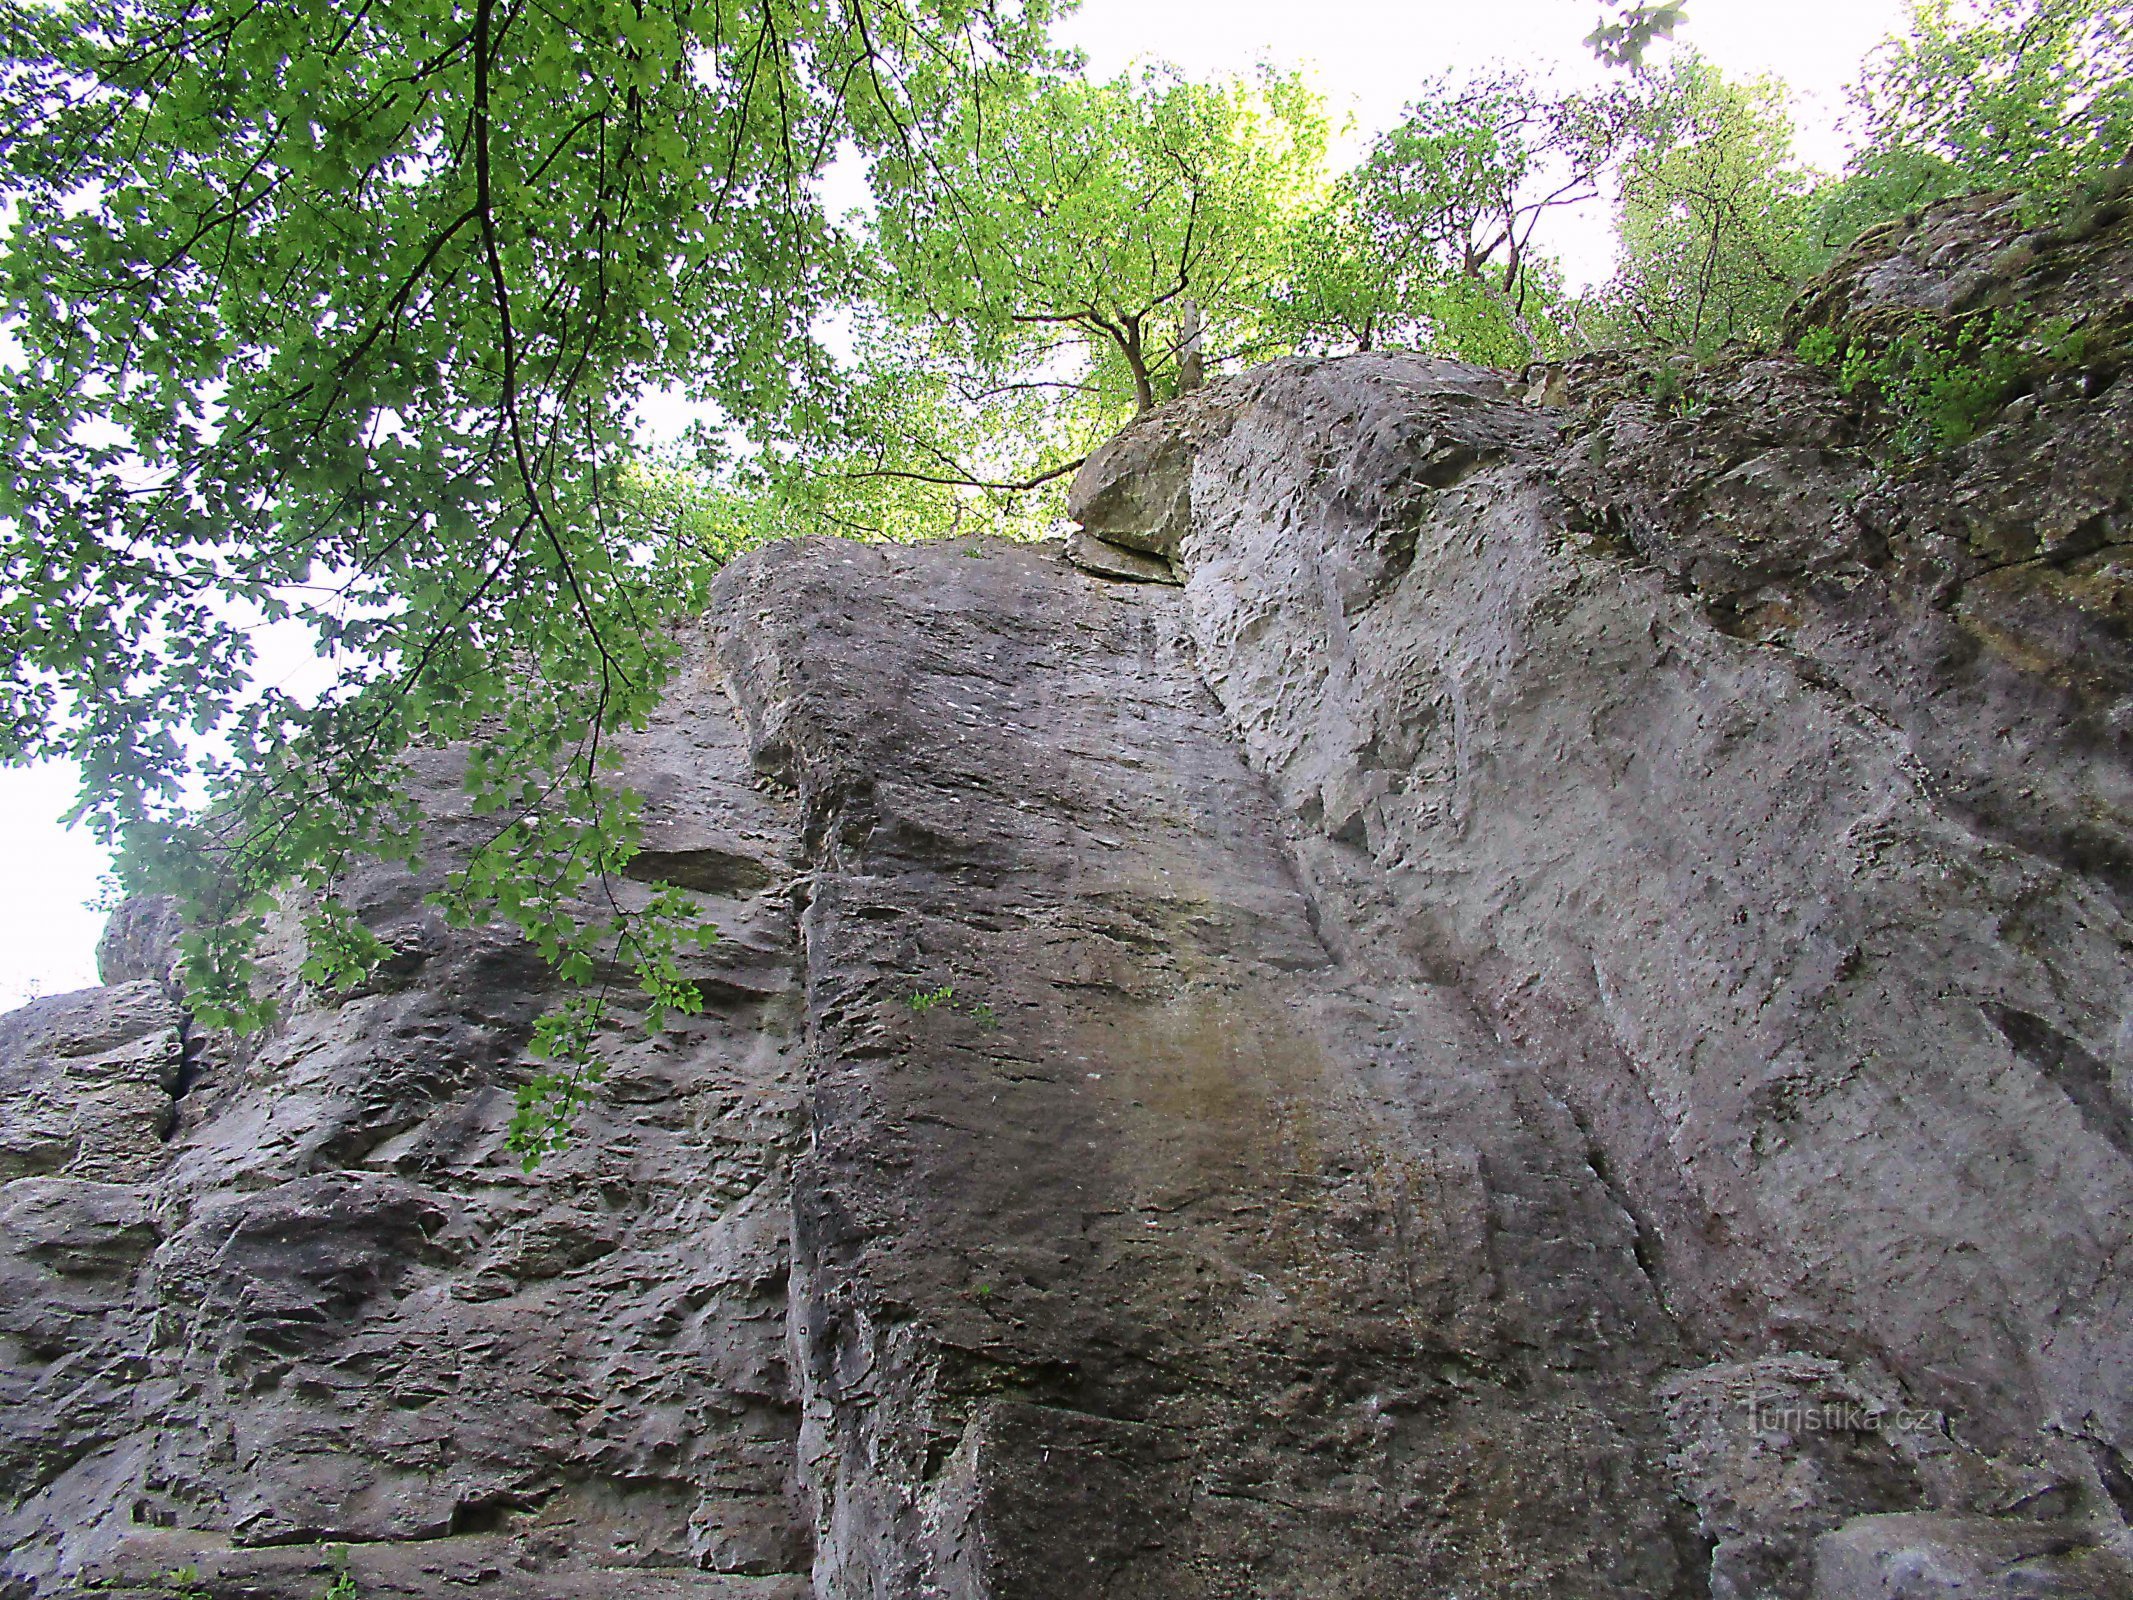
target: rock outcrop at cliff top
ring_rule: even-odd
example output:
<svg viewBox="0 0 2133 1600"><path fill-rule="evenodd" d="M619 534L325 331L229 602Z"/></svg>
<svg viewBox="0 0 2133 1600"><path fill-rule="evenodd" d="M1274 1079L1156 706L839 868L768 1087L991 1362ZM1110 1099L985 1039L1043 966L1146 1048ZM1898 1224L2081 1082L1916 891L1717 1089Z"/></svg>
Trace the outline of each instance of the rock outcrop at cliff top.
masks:
<svg viewBox="0 0 2133 1600"><path fill-rule="evenodd" d="M1281 361L1143 418L1084 473L1077 567L1043 546L781 544L733 565L689 668L629 761L650 822L633 876L684 885L726 933L694 971L711 1006L653 1039L628 1038L572 1152L529 1178L501 1146L544 976L504 932L447 930L406 874L376 868L352 892L395 955L355 996L307 989L288 932L270 953L287 1020L244 1045L192 1031L171 989L168 919L136 906L113 925L106 989L42 1001L0 1022L0 1589L12 1596L288 1600L485 1595L530 1600L1226 1600L1230 1597L2096 1597L2133 1595L2133 921L2130 389L2099 366L2019 403L1961 449L1895 466L1824 373L1780 356L1703 372L1672 417L1596 365L1569 373L1569 407L1530 404L1501 373L1409 356ZM1972 203L1881 244L1840 295L1902 299L1973 269L1973 297L2026 275L2100 316L2124 315L2133 244L2123 223L2007 252L2008 215ZM426 773L443 862L469 829L444 759Z"/></svg>

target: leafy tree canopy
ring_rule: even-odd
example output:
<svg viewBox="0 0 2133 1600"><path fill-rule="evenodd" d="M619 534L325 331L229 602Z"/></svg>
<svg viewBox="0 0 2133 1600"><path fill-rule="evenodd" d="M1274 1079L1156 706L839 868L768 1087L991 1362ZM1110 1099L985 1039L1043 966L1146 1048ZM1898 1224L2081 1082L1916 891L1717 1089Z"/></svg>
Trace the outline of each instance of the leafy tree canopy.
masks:
<svg viewBox="0 0 2133 1600"><path fill-rule="evenodd" d="M1094 383L1145 410L1176 377L1183 303L1191 300L1211 326L1242 331L1258 306L1278 225L1319 180L1326 130L1317 101L1296 79L1267 73L1255 84L1199 84L1153 72L1107 83L1053 77L1005 103L971 104L921 165L893 146L879 160L881 275L876 288L884 305L961 359L998 369L1050 358L1062 334L1083 346Z"/></svg>
<svg viewBox="0 0 2133 1600"><path fill-rule="evenodd" d="M1920 0L1910 33L1885 45L1870 62L1852 96L1862 145L1841 176L1809 171L1795 156L1783 88L1774 82L1733 83L1691 54L1643 77L1659 96L1650 134L1625 160L1620 183L1621 268L1585 321L1605 340L1708 353L1727 340L1772 343L1793 293L1861 231L1947 195L1974 190L2018 190L2041 216L2067 207L2108 170L2133 160L2133 10L2122 0Z"/></svg>
<svg viewBox="0 0 2133 1600"><path fill-rule="evenodd" d="M1373 142L1361 164L1337 183L1327 202L1293 230L1282 310L1286 330L1306 346L1370 348L1381 342L1418 344L1486 362L1517 365L1560 343L1562 302L1553 265L1535 246L1535 233L1550 211L1594 199L1608 170L1651 133L1654 97L1641 83L1604 93L1550 97L1523 74L1499 73L1462 83L1434 82L1407 109L1402 122Z"/></svg>
<svg viewBox="0 0 2133 1600"><path fill-rule="evenodd" d="M1689 54L1653 82L1657 93L1649 135L1622 165L1619 188L1620 268L1600 298L1593 324L1620 341L1708 353L1728 340L1771 341L1799 283L1826 262L1832 250L1822 227L1815 177L1792 158L1792 130L1781 87L1769 81L1731 83L1701 59Z"/></svg>
<svg viewBox="0 0 2133 1600"><path fill-rule="evenodd" d="M761 465L766 493L788 520L871 536L926 537L974 531L1036 534L1055 516L1065 481L1088 450L1135 412L1178 392L1196 338L1205 366L1274 354L1264 310L1287 221L1321 185L1326 126L1318 101L1291 76L1199 85L1160 68L1105 83L1055 73L962 107L924 148L888 144L872 163L878 209L845 289L846 362L829 404L799 419L810 428Z"/></svg>
<svg viewBox="0 0 2133 1600"><path fill-rule="evenodd" d="M1866 139L1833 203L1838 228L1858 229L1944 196L1970 190L2020 189L2049 209L2113 166L2133 161L2133 9L2122 0L1916 0L1912 33L1892 42L1871 61L1854 96Z"/></svg>

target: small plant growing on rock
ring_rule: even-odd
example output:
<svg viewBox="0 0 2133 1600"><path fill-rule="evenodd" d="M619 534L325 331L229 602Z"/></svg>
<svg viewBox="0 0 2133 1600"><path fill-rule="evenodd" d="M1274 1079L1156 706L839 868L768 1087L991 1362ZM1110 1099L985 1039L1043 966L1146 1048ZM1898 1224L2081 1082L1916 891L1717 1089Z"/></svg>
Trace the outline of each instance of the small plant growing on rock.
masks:
<svg viewBox="0 0 2133 1600"><path fill-rule="evenodd" d="M914 1013L922 1015L937 1008L944 1008L952 1012L960 1012L981 1029L990 1029L998 1026L998 1015L992 1005L986 1002L967 1002L961 1005L955 1003L953 986L944 985L934 990L914 992L903 1001Z"/></svg>
<svg viewBox="0 0 2133 1600"><path fill-rule="evenodd" d="M320 1600L362 1600L350 1567L348 1552L344 1547L335 1552L331 1560L334 1575Z"/></svg>
<svg viewBox="0 0 2133 1600"><path fill-rule="evenodd" d="M1799 338L1795 346L1796 355L1803 361L1813 365L1825 367L1834 366L1842 354L1843 343L1830 328L1816 327L1809 330Z"/></svg>
<svg viewBox="0 0 2133 1600"><path fill-rule="evenodd" d="M1901 453L1914 457L1959 445L1974 435L2002 406L2043 374L2079 364L2085 341L2064 318L2038 324L2017 310L1996 310L1949 321L1922 313L1891 332L1870 331L1847 338L1828 328L1811 329L1794 346L1801 359L1835 371L1839 388L1849 394L1867 387L1894 416L1894 442Z"/></svg>

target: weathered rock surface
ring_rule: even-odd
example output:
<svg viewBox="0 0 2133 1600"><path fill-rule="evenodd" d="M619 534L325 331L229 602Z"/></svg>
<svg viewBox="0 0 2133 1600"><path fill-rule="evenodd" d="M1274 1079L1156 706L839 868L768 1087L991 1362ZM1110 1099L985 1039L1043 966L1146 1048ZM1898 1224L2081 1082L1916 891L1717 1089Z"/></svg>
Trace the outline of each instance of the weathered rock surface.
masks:
<svg viewBox="0 0 2133 1600"><path fill-rule="evenodd" d="M795 1333L806 1414L802 1466L818 1511L817 1582L827 1594L1187 1595L1404 1593L1516 1583L1563 1594L1673 1593L1699 1563L1687 1518L1670 1493L1650 1385L1673 1356L1673 1332L1568 1110L1479 1024L1461 994L1423 979L1360 981L1323 943L1276 808L1192 667L1188 608L1167 591L1082 582L1041 553L995 548L984 559L791 545L737 567L726 580L727 651L758 750L773 752L821 844L805 935L814 1028L810 1146L795 1175ZM945 987L957 1005L914 1012L907 999Z"/></svg>
<svg viewBox="0 0 2133 1600"><path fill-rule="evenodd" d="M1380 355L1274 364L1143 418L1083 472L1077 556L1139 581L1108 581L1049 547L778 545L728 570L699 656L629 760L648 818L633 877L683 886L726 933L694 972L711 1007L653 1039L626 1038L576 1149L530 1178L501 1149L533 1017L553 998L536 962L498 930L450 931L406 874L374 870L353 896L395 955L359 995L307 991L289 934L272 952L288 1020L246 1048L194 1036L171 995L168 917L139 907L114 923L103 990L38 1003L0 1025L0 1592L318 1600L342 1560L360 1596L1109 1600L1446 1596L1827 1600L2133 1596L2133 922L2133 640L2127 635L2133 412L2108 366L2016 405L1965 447L1892 465L1861 408L1789 358L1732 363L1694 379L1694 416L1674 415L1596 366L1547 373L1543 406L1485 369ZM2133 247L2120 223L2024 248L1976 206L1935 214L1813 303L1934 305L1933 272L1980 304L2014 271L2106 320L2121 316ZM442 862L471 833L444 762L431 775Z"/></svg>
<svg viewBox="0 0 2133 1600"><path fill-rule="evenodd" d="M363 1597L489 1593L535 1600L762 1600L806 1593L808 1521L791 1493L798 1416L786 1367L787 1161L801 1136L790 804L755 781L725 694L697 666L636 754L652 858L697 892L726 935L696 973L717 1004L655 1039L615 1042L613 1089L569 1156L529 1178L501 1147L531 1023L551 997L538 961L498 930L451 931L421 897L430 884L377 868L351 886L353 901L395 952L366 992L347 999L306 990L289 947L278 956L287 1020L247 1050L187 1039L153 976L168 969L152 910L120 919L105 970L135 982L37 1003L0 1023L0 1212L0 1544L18 1592L236 1595L315 1600L333 1579L328 1548L342 1546ZM432 789L442 863L472 829L442 768Z"/></svg>
<svg viewBox="0 0 2133 1600"><path fill-rule="evenodd" d="M1169 559L1165 556L1153 555L1126 545L1115 544L1076 528L1067 535L1064 548L1065 558L1076 567L1099 576L1124 580L1175 584L1180 581Z"/></svg>

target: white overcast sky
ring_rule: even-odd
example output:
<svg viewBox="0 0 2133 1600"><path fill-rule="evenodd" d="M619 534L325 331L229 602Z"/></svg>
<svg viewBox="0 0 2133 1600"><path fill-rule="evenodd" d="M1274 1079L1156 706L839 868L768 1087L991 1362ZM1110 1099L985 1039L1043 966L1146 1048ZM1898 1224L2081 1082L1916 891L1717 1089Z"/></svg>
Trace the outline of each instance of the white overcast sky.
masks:
<svg viewBox="0 0 2133 1600"><path fill-rule="evenodd" d="M1352 114L1356 126L1347 149L1394 120L1421 80L1507 62L1550 73L1562 88L1595 81L1599 71L1579 43L1600 16L1596 0L1087 0L1058 35L1086 52L1092 72L1107 78L1142 60L1171 60L1195 78L1250 72L1261 61L1304 67L1338 113ZM71 774L48 768L0 772L0 1006L94 983L93 947L103 918L86 908L108 863L85 835L60 829L56 819L72 801ZM1845 147L1837 127L1846 87L1869 49L1904 27L1904 0L1690 0L1683 37L1731 75L1778 75L1794 89L1804 157L1827 168L1840 165ZM1574 279L1583 281L1606 273L1604 218L1591 218L1557 236Z"/></svg>

